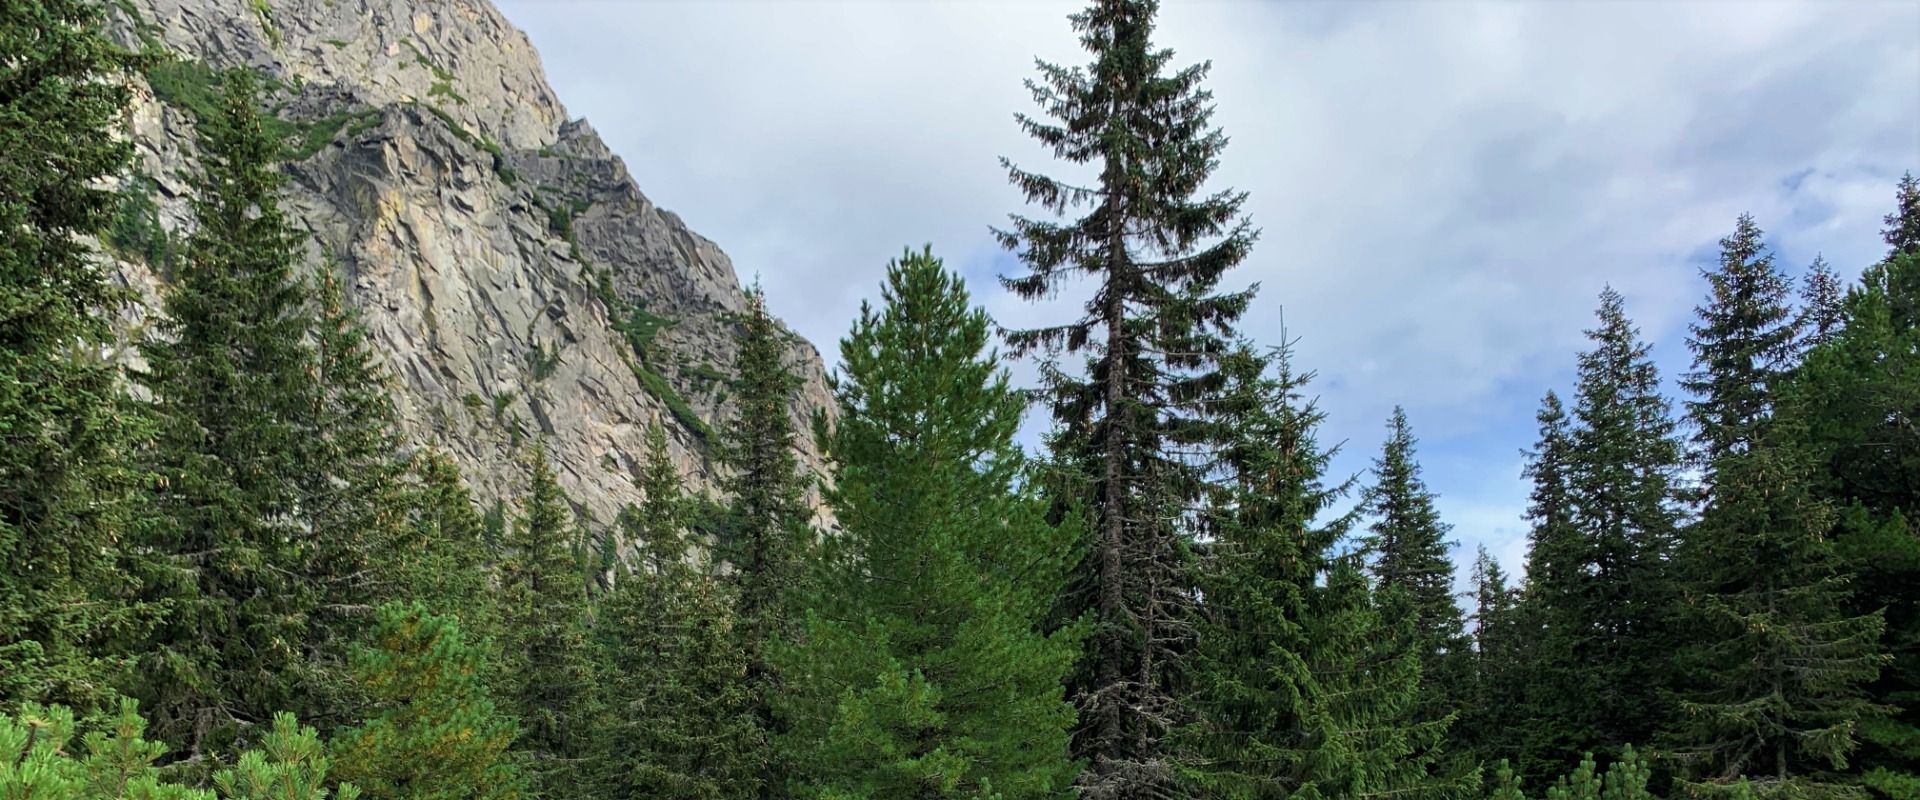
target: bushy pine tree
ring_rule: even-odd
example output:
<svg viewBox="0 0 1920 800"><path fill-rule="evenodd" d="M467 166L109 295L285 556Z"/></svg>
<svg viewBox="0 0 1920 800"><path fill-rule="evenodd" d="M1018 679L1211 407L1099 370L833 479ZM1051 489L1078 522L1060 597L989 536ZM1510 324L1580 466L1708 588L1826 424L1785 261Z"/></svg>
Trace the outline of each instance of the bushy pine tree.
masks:
<svg viewBox="0 0 1920 800"><path fill-rule="evenodd" d="M1218 444L1219 432L1206 422L1223 387L1217 363L1231 348L1231 327L1247 308L1251 292L1218 292L1223 274L1245 257L1256 235L1240 215L1245 194L1228 190L1201 194L1227 139L1212 123L1211 94L1201 87L1208 65L1171 69L1172 53L1153 44L1154 0L1099 0L1071 19L1093 61L1083 69L1041 63L1039 79L1028 83L1042 117L1019 116L1021 128L1064 161L1097 169L1097 183L1083 187L1006 164L1012 181L1033 203L1057 218L1085 208L1078 219L1054 221L1016 216L999 237L1028 270L1002 281L1023 299L1049 298L1071 280L1087 277L1093 293L1080 317L1062 324L1008 333L1015 354L1048 353L1041 394L1055 413L1054 461L1079 471L1072 499L1090 515L1084 565L1069 604L1092 614L1086 654L1070 688L1081 717L1073 752L1087 763L1079 788L1088 800L1164 794L1178 773L1167 738L1192 715L1180 698L1180 666L1191 641L1194 601L1188 518L1198 493L1208 451ZM1062 354L1086 356L1085 372L1064 369L1050 360Z"/></svg>
<svg viewBox="0 0 1920 800"><path fill-rule="evenodd" d="M302 242L277 206L282 178L273 167L282 145L261 123L257 79L249 69L225 73L218 113L200 123L201 168L192 205L197 224L164 297L165 316L140 348L149 365L141 381L151 391L160 429L151 455L161 483L155 505L163 517L154 546L173 561L151 577L151 590L174 604L140 669L139 691L163 739L183 750L188 759L229 756L242 728L264 726L277 709L310 710L308 701L326 693L333 678L313 669L309 641L328 640L313 624L329 591L313 557L319 547L301 501L312 440L322 434L306 424L321 393L308 336L311 326L306 287L295 273Z"/></svg>
<svg viewBox="0 0 1920 800"><path fill-rule="evenodd" d="M1693 369L1681 384L1696 397L1687 404L1695 428L1694 439L1702 464L1708 467L1707 482L1712 484L1712 463L1721 456L1748 448L1770 410L1770 395L1793 355L1797 336L1789 300L1790 283L1774 264L1773 256L1764 245L1763 233L1750 215L1741 215L1733 233L1720 241L1721 252L1716 269L1703 272L1710 288L1706 303L1698 308L1688 344L1695 354Z"/></svg>
<svg viewBox="0 0 1920 800"><path fill-rule="evenodd" d="M132 146L113 135L128 98L125 77L136 61L104 36L102 5L88 0L40 0L6 4L0 16L0 153L7 154L0 166L0 665L0 713L30 701L67 704L88 712L111 709L112 684L124 664L124 640L138 621L114 556L130 534L137 507L128 451L135 427L120 396L116 369L99 355L112 342L106 312L124 299L112 286L83 238L104 231L114 207L113 195L99 185L127 166Z"/></svg>
<svg viewBox="0 0 1920 800"><path fill-rule="evenodd" d="M586 597L584 577L572 548L574 530L567 501L541 448L536 448L531 463L531 485L520 515L508 528L500 571L504 642L502 661L511 709L521 722L515 749L523 753L532 790L541 795L567 785L568 778L580 769L587 755L586 740L595 711L593 707L595 676L586 637Z"/></svg>
<svg viewBox="0 0 1920 800"><path fill-rule="evenodd" d="M257 747L242 754L233 767L222 770L214 776L213 782L223 800L356 800L360 793L353 784L330 780L331 761L319 736L313 728L300 725L292 714L282 712L274 715L272 725Z"/></svg>
<svg viewBox="0 0 1920 800"><path fill-rule="evenodd" d="M771 643L795 631L795 602L803 587L802 557L813 539L795 447L795 427L789 409L800 382L786 361L786 337L766 309L764 295L756 287L749 292L748 311L739 327L735 418L728 427L720 451L727 505L720 532L720 554L733 567L728 579L735 605L734 629L744 662L746 699L762 737L776 732L775 708L780 679L768 655ZM785 781L771 748L757 749L765 760L751 797L779 797Z"/></svg>
<svg viewBox="0 0 1920 800"><path fill-rule="evenodd" d="M380 608L370 637L354 658L354 677L371 702L364 722L338 732L331 743L334 779L352 782L371 800L513 800L521 795L520 779L506 752L517 734L512 719L497 710L483 681L483 651L470 646L455 619L433 615L422 605L390 603Z"/></svg>
<svg viewBox="0 0 1920 800"><path fill-rule="evenodd" d="M1577 399L1570 423L1551 394L1541 414L1542 439L1529 470L1536 484L1529 514L1534 524L1524 607L1528 731L1522 767L1530 779L1543 780L1573 766L1582 750L1602 751L1632 741L1646 741L1670 715L1663 700L1664 663L1672 652L1670 615L1675 599L1668 569L1677 525L1675 474L1681 459L1667 401L1659 393L1659 374L1626 314L1621 296L1610 289L1602 292L1597 327L1587 332L1595 346L1579 357Z"/></svg>
<svg viewBox="0 0 1920 800"><path fill-rule="evenodd" d="M27 701L14 716L0 715L0 797L40 800L101 800L107 798L136 798L140 800L211 800L213 793L161 780L153 764L164 753L165 745L144 739L146 724L133 700L122 699L118 713L105 727L87 733L82 739L84 755L71 748L75 729L73 711L63 706L43 706Z"/></svg>
<svg viewBox="0 0 1920 800"><path fill-rule="evenodd" d="M624 509L616 523L622 539L636 549L640 562L619 570L610 591L598 602L592 628L603 706L593 737L592 791L600 797L669 800L715 800L751 797L760 777L761 757L755 751L766 746L744 690L744 659L734 634L732 608L716 581L696 566L688 537L688 506L666 447L665 434L657 423L649 430L647 459L636 482L643 498L640 506Z"/></svg>
<svg viewBox="0 0 1920 800"><path fill-rule="evenodd" d="M832 382L840 409L836 427L820 434L834 472L827 498L841 529L827 539L818 563L819 587L798 640L781 650L782 672L790 678L790 728L780 740L793 769L788 783L793 796L809 798L1053 798L1066 792L1079 767L1067 755L1073 712L1061 684L1078 650L1075 626L1043 634L1042 624L1065 579L1079 534L1072 524L1049 524L1044 501L1019 484L1026 462L1015 440L1025 406L991 347L991 322L971 301L961 281L927 251L907 253L888 267L880 308L864 305L851 333L841 341L841 370Z"/></svg>
<svg viewBox="0 0 1920 800"><path fill-rule="evenodd" d="M1381 591L1402 591L1412 613L1413 647L1421 659L1420 715L1426 719L1441 719L1460 709L1472 671L1470 645L1461 611L1453 596L1453 564L1447 553L1454 543L1446 539L1451 527L1440 520L1433 493L1424 484L1414 450L1416 441L1403 409L1396 407L1388 424L1389 436L1373 468L1376 483L1367 491L1366 510L1374 519L1361 546Z"/></svg>

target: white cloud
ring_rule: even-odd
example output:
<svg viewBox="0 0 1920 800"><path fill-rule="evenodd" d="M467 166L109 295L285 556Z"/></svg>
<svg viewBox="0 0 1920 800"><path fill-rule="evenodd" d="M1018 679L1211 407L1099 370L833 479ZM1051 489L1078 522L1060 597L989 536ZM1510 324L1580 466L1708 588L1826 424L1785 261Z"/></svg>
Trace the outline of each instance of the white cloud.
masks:
<svg viewBox="0 0 1920 800"><path fill-rule="evenodd" d="M1282 305L1303 366L1319 370L1331 441L1350 439L1342 470L1363 469L1390 406L1405 403L1431 457L1429 481L1449 498L1467 549L1486 539L1511 556L1513 537L1494 520L1517 520L1515 452L1532 437L1532 404L1546 387L1564 383L1600 286L1612 282L1649 338L1675 343L1697 295L1694 257L1752 211L1795 268L1818 250L1845 272L1872 258L1894 178L1920 161L1920 6L1890 2L1806 3L1287 3L1167 2L1160 39L1187 60L1212 59L1219 122L1231 137L1219 180L1246 191L1263 238L1238 279L1264 284L1251 332L1274 341ZM1072 62L1082 57L1064 19L1077 2L589 2L504 0L506 14L529 32L568 108L591 118L649 195L729 250L744 276L761 275L775 310L829 353L890 257L925 242L975 279L974 291L1010 325L1059 315L1010 300L987 280L998 256L986 230L1021 205L995 162L1000 155L1045 168L1046 156L1017 132L1010 115L1031 108L1022 86L1035 56Z"/></svg>

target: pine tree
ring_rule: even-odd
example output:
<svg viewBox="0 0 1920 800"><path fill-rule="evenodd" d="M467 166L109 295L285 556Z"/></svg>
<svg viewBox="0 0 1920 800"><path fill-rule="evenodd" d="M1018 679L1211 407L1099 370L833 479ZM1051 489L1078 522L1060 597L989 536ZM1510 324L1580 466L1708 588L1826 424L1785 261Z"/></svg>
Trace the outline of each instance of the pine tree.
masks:
<svg viewBox="0 0 1920 800"><path fill-rule="evenodd" d="M800 382L786 362L786 337L765 308L765 297L756 286L749 294L748 309L738 335L736 415L723 440L720 455L727 474L722 483L729 501L719 543L723 557L732 567L730 582L735 604L734 628L744 661L747 701L762 737L775 733L775 706L781 682L769 657L769 645L795 631L795 600L802 588L802 557L812 538L794 441L794 425L789 409ZM768 757L751 796L765 798L779 797L783 783L780 764Z"/></svg>
<svg viewBox="0 0 1920 800"><path fill-rule="evenodd" d="M1884 624L1878 613L1848 617L1842 607L1847 594L1827 532L1832 527L1832 509L1811 490L1811 461L1790 442L1799 434L1776 421L1747 441L1748 449L1723 455L1712 465L1717 477L1715 500L1689 532L1685 557L1685 593L1696 651L1688 661L1695 668L1681 702L1682 720L1674 738L1679 749L1692 760L1697 786L1728 785L1744 777L1763 795L1802 796L1821 787L1808 773L1845 767L1859 721L1879 715L1861 689L1878 675L1881 659L1875 649Z"/></svg>
<svg viewBox="0 0 1920 800"><path fill-rule="evenodd" d="M1054 798L1067 791L1079 767L1067 755L1073 712L1061 684L1078 650L1075 627L1042 634L1042 623L1065 580L1078 530L1048 523L1044 501L1019 485L1026 463L1015 438L1026 405L991 348L991 322L930 250L907 254L889 265L879 310L867 305L840 347L842 368L832 384L840 407L835 428L821 433L834 472L827 498L840 525L818 562L820 592L810 606L804 633L781 653L782 673L792 676L791 728L780 741L794 770L789 784L795 796L813 798Z"/></svg>
<svg viewBox="0 0 1920 800"><path fill-rule="evenodd" d="M1200 721L1184 730L1181 739L1191 758L1194 784L1204 796L1226 798L1281 798L1309 788L1332 760L1316 761L1310 731L1327 719L1313 704L1320 699L1310 664L1315 647L1311 616L1327 554L1352 526L1352 513L1322 520L1353 482L1328 483L1324 476L1335 449L1320 447L1315 434L1326 415L1303 394L1313 374L1293 372L1290 347L1285 343L1268 358L1244 349L1226 362L1226 372L1234 378L1236 406L1225 419L1236 440L1222 451L1224 474L1218 485L1224 496L1212 505L1209 547L1199 576L1204 609L1193 655L1192 680Z"/></svg>
<svg viewBox="0 0 1920 800"><path fill-rule="evenodd" d="M303 517L301 482L315 431L305 424L319 395L313 351L306 342L311 325L304 284L294 273L302 239L291 229L275 198L283 179L273 168L282 144L261 125L257 79L249 69L225 73L219 113L200 122L202 168L192 206L198 226L189 238L174 283L165 290L165 316L140 348L149 366L141 380L152 393L160 427L152 455L162 486L155 503L163 518L154 547L173 561L150 578L150 591L174 603L140 670L140 692L163 739L184 750L187 759L228 757L241 729L265 724L276 709L301 709L330 678L310 669L309 641L324 637L312 626L326 589L313 568L314 532Z"/></svg>
<svg viewBox="0 0 1920 800"><path fill-rule="evenodd" d="M1909 172L1903 175L1897 186L1895 210L1883 218L1887 228L1883 229L1883 238L1890 248L1888 260L1903 254L1920 256L1920 182Z"/></svg>
<svg viewBox="0 0 1920 800"><path fill-rule="evenodd" d="M1471 652L1460 608L1453 598L1453 565L1446 552L1455 544L1445 538L1452 527L1440 521L1433 493L1425 486L1414 451L1416 441L1403 410L1396 407L1388 425L1389 436L1374 466L1375 484L1367 493L1367 511L1374 519L1362 544L1381 591L1401 590L1410 606L1414 639L1410 644L1421 655L1421 718L1440 720L1459 709L1471 671Z"/></svg>
<svg viewBox="0 0 1920 800"><path fill-rule="evenodd" d="M161 780L153 764L164 753L164 745L144 739L146 723L132 700L122 698L117 715L105 727L88 732L83 738L84 755L79 755L71 748L74 725L73 711L63 706L43 706L27 701L15 717L0 715L0 797L42 800L97 800L105 798L128 798L142 800L211 800L212 793Z"/></svg>
<svg viewBox="0 0 1920 800"><path fill-rule="evenodd" d="M141 618L127 599L127 579L113 559L135 524L135 476L126 450L138 431L119 395L117 371L97 353L113 340L105 312L125 299L110 283L82 236L100 234L109 222L115 200L99 183L126 168L132 146L114 135L128 98L124 76L138 61L104 37L102 6L85 0L41 0L6 4L0 15L0 153L6 154L0 169L0 665L0 714L31 701L68 704L86 713L111 709L112 685L124 666L124 652L112 643L127 638Z"/></svg>
<svg viewBox="0 0 1920 800"><path fill-rule="evenodd" d="M443 453L428 451L417 456L411 465L407 501L410 511L397 550L407 555L396 569L393 579L406 598L424 604L437 615L453 618L467 637L469 646L493 651L501 632L501 608L494 592L491 578L496 555L487 539L485 523L456 465ZM491 670L493 657L482 658L483 666Z"/></svg>
<svg viewBox="0 0 1920 800"><path fill-rule="evenodd" d="M1529 750L1522 764L1529 778L1543 779L1573 765L1582 751L1600 751L1649 738L1671 714L1662 700L1666 660L1672 650L1669 610L1676 602L1666 564L1672 553L1677 523L1675 476L1681 457L1667 401L1660 395L1658 372L1625 312L1621 296L1610 289L1602 292L1598 326L1587 333L1595 346L1579 357L1577 398L1571 426L1564 423L1552 396L1542 414L1542 441L1530 469L1536 484L1530 516L1535 526L1524 607L1528 642L1527 715L1537 722L1524 738Z"/></svg>
<svg viewBox="0 0 1920 800"><path fill-rule="evenodd" d="M1690 326L1689 346L1695 354L1693 369L1681 384L1697 398L1686 403L1696 429L1693 437L1701 462L1710 465L1721 456L1748 448L1769 410L1769 393L1779 381L1794 350L1796 332L1789 303L1790 283L1777 268L1763 241L1763 234L1750 215L1741 215L1733 233L1720 241L1721 251L1717 268L1703 273L1710 287L1706 303L1695 309L1699 319Z"/></svg>
<svg viewBox="0 0 1920 800"><path fill-rule="evenodd" d="M367 644L355 654L354 675L372 701L364 723L339 732L332 741L333 778L357 784L369 800L511 800L521 795L519 778L506 753L517 733L511 719L498 712L481 680L483 652L470 646L455 620L430 614L424 606L393 603L382 606Z"/></svg>
<svg viewBox="0 0 1920 800"><path fill-rule="evenodd" d="M1248 307L1251 292L1217 292L1223 274L1244 258L1256 234L1240 216L1245 194L1227 190L1201 195L1227 139L1211 125L1212 95L1201 87L1208 64L1170 70L1172 54L1150 42L1157 3L1152 0L1099 0L1071 19L1093 61L1084 70L1043 63L1029 88L1046 119L1020 115L1021 128L1065 161L1098 169L1098 183L1084 188L1003 163L1028 200L1056 218L1085 206L1084 216L1062 222L1016 216L998 236L1024 263L1027 273L1002 279L1008 290L1029 300L1048 297L1079 276L1090 278L1093 294L1080 318L1064 324L1008 333L1015 355L1044 351L1049 357L1041 395L1051 404L1055 421L1054 460L1078 469L1076 502L1090 515L1084 565L1070 604L1092 613L1087 652L1069 688L1081 715L1073 752L1087 763L1079 788L1087 800L1167 793L1179 770L1168 752L1168 736L1191 716L1179 696L1181 654L1190 646L1194 609L1188 518L1208 457L1222 437L1207 421L1222 389L1217 362L1231 350L1231 327ZM1084 374L1062 369L1051 360L1062 355L1086 355Z"/></svg>
<svg viewBox="0 0 1920 800"><path fill-rule="evenodd" d="M716 582L689 560L688 505L667 452L665 435L657 423L649 431L647 459L638 478L643 503L623 510L616 523L622 539L637 548L642 563L621 571L594 615L593 640L605 703L593 736L592 790L600 797L669 800L708 800L753 797L760 761L753 749L765 746L743 686L744 661L733 631L731 607Z"/></svg>
<svg viewBox="0 0 1920 800"><path fill-rule="evenodd" d="M520 517L509 527L500 572L504 632L503 671L510 683L510 707L522 723L516 747L528 761L527 775L537 796L562 786L586 756L586 734L593 716L594 674L585 632L587 600L584 581L571 546L573 531L567 499L558 485L542 448L536 448L531 462L531 486Z"/></svg>
<svg viewBox="0 0 1920 800"><path fill-rule="evenodd" d="M243 753L234 766L214 775L214 783L222 800L329 800L357 800L359 790L350 783L340 783L330 789L329 772L332 765L324 745L313 728L300 725L293 715L283 712L274 715L272 726L257 748Z"/></svg>
<svg viewBox="0 0 1920 800"><path fill-rule="evenodd" d="M1837 337L1844 322L1843 302L1845 293L1843 282L1822 257L1817 256L1803 278L1800 295L1802 308L1795 323L1799 331L1799 343L1802 357L1806 351L1824 344Z"/></svg>

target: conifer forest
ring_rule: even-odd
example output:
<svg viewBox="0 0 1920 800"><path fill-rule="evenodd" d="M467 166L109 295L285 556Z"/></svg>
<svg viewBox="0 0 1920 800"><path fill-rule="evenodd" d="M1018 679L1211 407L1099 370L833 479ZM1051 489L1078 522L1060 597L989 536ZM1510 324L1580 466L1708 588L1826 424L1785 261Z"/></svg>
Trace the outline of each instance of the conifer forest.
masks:
<svg viewBox="0 0 1920 800"><path fill-rule="evenodd" d="M200 88L183 228L157 234L166 280L149 299L113 276L105 253L130 237L119 181L134 160L124 129L135 78L169 72L170 55L107 35L118 6L86 0L0 0L0 800L517 800L1526 800L1914 800L1920 786L1920 179L1885 186L1882 256L1869 263L1802 266L1775 258L1759 218L1727 219L1688 332L1691 366L1668 393L1625 296L1599 293L1567 386L1538 386L1537 438L1521 477L1531 488L1524 569L1458 551L1422 471L1417 421L1396 410L1369 471L1337 475L1313 371L1286 341L1254 341L1241 323L1286 296L1285 284L1234 290L1233 270L1265 247L1243 201L1274 186L1218 187L1214 171L1236 155L1215 119L1206 54L1172 53L1155 40L1156 0L1095 0L1058 30L1083 46L1081 63L1038 63L1013 122L1052 159L1003 158L1000 168L1027 203L986 220L1014 265L995 288L1028 300L1086 297L1035 327L1002 327L933 245L904 248L829 356L831 406L800 416L789 339L755 287L728 327L735 359L708 435L713 481L690 484L657 414L618 517L598 520L571 501L537 429L519 441L519 488L497 497L401 428L394 373L338 271L316 258L283 193L304 132L275 117L275 83L246 68L224 69Z"/></svg>

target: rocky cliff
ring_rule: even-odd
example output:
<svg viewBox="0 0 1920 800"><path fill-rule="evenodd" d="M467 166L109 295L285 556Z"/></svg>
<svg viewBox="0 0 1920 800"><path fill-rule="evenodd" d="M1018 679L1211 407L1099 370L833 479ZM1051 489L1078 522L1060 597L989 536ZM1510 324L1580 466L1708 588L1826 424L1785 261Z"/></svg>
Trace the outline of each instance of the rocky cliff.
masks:
<svg viewBox="0 0 1920 800"><path fill-rule="evenodd" d="M136 174L122 188L121 215L107 244L127 282L150 295L164 282L170 244L183 224L195 118L209 107L219 67L251 66L270 79L276 116L290 141L288 212L313 235L311 269L337 271L395 376L398 403L411 440L452 454L482 497L511 497L525 481L525 458L541 440L579 509L604 522L637 496L628 479L655 418L668 429L674 459L695 487L712 486L715 475L709 456L715 430L728 416L734 321L748 300L725 253L641 193L624 166L584 120L569 120L527 38L484 0L118 0L114 34L130 45L177 56L151 69L140 85L128 126L139 151ZM805 386L792 411L799 422L828 400L818 351L795 336L791 359ZM143 320L127 319L128 339L139 334Z"/></svg>

